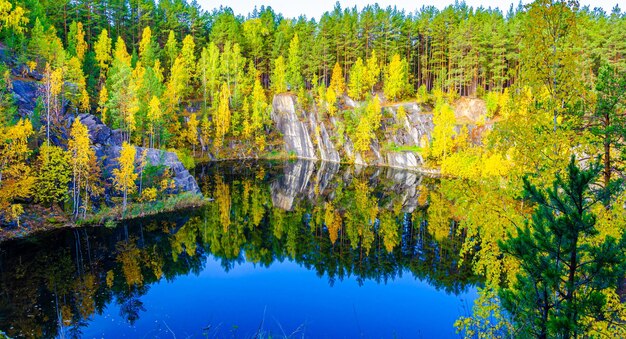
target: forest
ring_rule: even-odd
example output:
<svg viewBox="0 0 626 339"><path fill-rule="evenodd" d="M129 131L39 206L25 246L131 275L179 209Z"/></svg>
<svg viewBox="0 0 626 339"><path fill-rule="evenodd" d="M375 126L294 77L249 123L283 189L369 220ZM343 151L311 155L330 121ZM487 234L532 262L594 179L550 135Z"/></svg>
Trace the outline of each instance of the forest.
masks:
<svg viewBox="0 0 626 339"><path fill-rule="evenodd" d="M148 160L155 149L174 153L188 171L198 162L238 158L287 158L295 156L283 150L282 133L273 122L275 98L286 93L296 98L298 112L313 112L318 122L330 126L333 144L349 145L353 151L345 162L374 159L379 142L390 151L417 153L425 166L441 175L441 192L428 198L434 216L463 236L460 261L468 260L474 273L485 280L472 315L458 320L458 331L468 337L537 337L626 336L626 310L620 288L626 275L625 239L624 143L626 120L626 14L616 5L611 12L581 6L574 0L540 0L502 10L470 7L460 1L441 10L431 6L409 13L389 7L342 8L340 3L319 18L287 18L265 6L243 16L226 7L207 13L196 1L177 0L87 1L49 0L0 0L0 165L0 212L5 228L16 227L32 213L53 213L78 222L138 204L195 199L176 186L173 172ZM397 145L385 139L401 133L409 119L402 103L414 103L432 115L432 133L412 145ZM109 126L119 145L114 157L102 156L84 117L93 115L104 127ZM478 120L466 124L455 116L455 105L466 97L483 101L485 111ZM32 110L24 110L16 98L17 89L34 85L36 101ZM363 219L374 226L375 214Z"/></svg>

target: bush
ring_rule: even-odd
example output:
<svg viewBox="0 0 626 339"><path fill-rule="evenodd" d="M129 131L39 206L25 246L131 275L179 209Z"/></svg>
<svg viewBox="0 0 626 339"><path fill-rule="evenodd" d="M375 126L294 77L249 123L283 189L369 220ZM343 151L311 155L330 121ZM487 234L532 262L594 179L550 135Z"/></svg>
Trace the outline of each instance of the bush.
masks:
<svg viewBox="0 0 626 339"><path fill-rule="evenodd" d="M177 154L179 160L187 170L191 170L191 169L195 168L195 162L193 156L189 150L187 149L168 149L168 151L172 152Z"/></svg>

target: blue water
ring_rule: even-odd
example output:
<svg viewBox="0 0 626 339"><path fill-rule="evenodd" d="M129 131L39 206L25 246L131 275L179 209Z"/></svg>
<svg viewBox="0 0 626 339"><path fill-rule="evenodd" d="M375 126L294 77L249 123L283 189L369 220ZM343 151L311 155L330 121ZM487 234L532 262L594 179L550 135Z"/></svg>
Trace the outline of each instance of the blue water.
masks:
<svg viewBox="0 0 626 339"><path fill-rule="evenodd" d="M124 222L114 228L96 227L58 230L2 244L0 252L0 330L12 337L157 338L457 338L453 324L461 316L468 315L481 279L472 274L469 257L459 266L463 235L457 232L441 233L441 222L433 229L428 221L430 205L420 204L421 192L436 192L439 183L389 169L367 168L357 173L350 168L315 167L313 163L297 162L279 166L236 168L228 164L212 165L199 175L203 193L216 199L202 208ZM332 235L326 221L327 215L335 215L331 225L338 227ZM374 207L378 221L364 225ZM437 210L450 210L444 205Z"/></svg>
<svg viewBox="0 0 626 339"><path fill-rule="evenodd" d="M85 338L166 338L231 337L254 337L256 333L263 337L272 337L343 338L445 338L457 337L452 323L460 316L468 313L468 307L476 297L476 290L454 295L440 291L406 273L392 281L379 284L368 279L361 287L354 278L337 281L331 286L326 277L318 277L315 273L292 262L275 262L269 268L256 266L250 263L242 263L226 273L215 258L210 258L201 274L181 276L170 282L164 280L149 287L148 293L140 298L146 311L141 313L138 321L132 327L120 316L119 305L112 302L101 315L96 315L83 332Z"/></svg>

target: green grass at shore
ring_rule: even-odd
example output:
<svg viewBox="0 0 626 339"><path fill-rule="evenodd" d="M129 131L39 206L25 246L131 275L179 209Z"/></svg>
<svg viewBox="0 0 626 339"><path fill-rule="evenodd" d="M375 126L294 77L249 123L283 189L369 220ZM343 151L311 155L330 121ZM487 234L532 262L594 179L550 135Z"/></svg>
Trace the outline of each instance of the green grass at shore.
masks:
<svg viewBox="0 0 626 339"><path fill-rule="evenodd" d="M126 220L181 210L200 207L206 204L209 200L203 197L202 195L189 192L183 193L168 197L164 199L152 202L136 203L129 204L124 212L122 206L105 207L95 214L88 216L84 219L78 221L75 223L79 225L98 224L107 224L107 221L119 221Z"/></svg>

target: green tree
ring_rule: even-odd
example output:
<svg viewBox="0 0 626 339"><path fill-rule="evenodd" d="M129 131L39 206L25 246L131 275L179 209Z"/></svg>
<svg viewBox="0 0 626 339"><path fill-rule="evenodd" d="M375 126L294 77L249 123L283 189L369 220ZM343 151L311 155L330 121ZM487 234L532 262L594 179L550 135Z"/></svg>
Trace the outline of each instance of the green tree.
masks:
<svg viewBox="0 0 626 339"><path fill-rule="evenodd" d="M626 237L617 240L609 236L597 243L590 241L599 233L595 226L597 218L592 211L592 206L598 202L597 197L591 189L598 176L598 169L595 165L581 171L573 156L564 177L558 174L551 189L539 189L524 179L524 193L537 206L531 220L500 244L503 251L519 261L520 271L514 284L501 292L502 304L510 313L521 332L537 338L549 338L553 337L572 338L582 337L593 324L593 319L599 320L605 316L603 311L607 301L603 293L608 289L616 289L626 270L625 255Z"/></svg>
<svg viewBox="0 0 626 339"><path fill-rule="evenodd" d="M40 151L37 162L38 166L37 178L35 184L35 196L36 200L44 204L63 203L67 201L69 197L68 192L68 184L71 179L70 155L58 146L49 146L44 144L40 149Z"/></svg>
<svg viewBox="0 0 626 339"><path fill-rule="evenodd" d="M349 77L348 91L348 95L353 98L358 100L362 100L370 87L367 81L368 74L367 73L368 71L363 63L362 59L359 57L350 70Z"/></svg>
<svg viewBox="0 0 626 339"><path fill-rule="evenodd" d="M288 61L286 77L286 81L289 85L295 91L303 86L302 72L303 64L301 56L300 43L297 32L292 39L289 46L288 55Z"/></svg>
<svg viewBox="0 0 626 339"><path fill-rule="evenodd" d="M286 83L286 71L283 57L279 56L275 61L272 76L272 89L275 94L283 93L287 90Z"/></svg>
<svg viewBox="0 0 626 339"><path fill-rule="evenodd" d="M170 29L168 36L167 41L164 47L164 51L167 63L167 65L170 69L174 66L174 62L178 56L179 54L178 45L174 32Z"/></svg>
<svg viewBox="0 0 626 339"><path fill-rule="evenodd" d="M621 110L621 106L625 102L626 96L626 73L621 74L617 74L614 68L609 65L603 65L599 71L598 78L595 88L597 95L597 101L595 109L590 117L590 132L599 139L598 143L602 149L604 170L603 169L604 186L608 188L611 180L613 170L615 166L615 156L611 152L617 152L624 146L623 139L626 132L624 128L626 125L626 117Z"/></svg>

